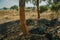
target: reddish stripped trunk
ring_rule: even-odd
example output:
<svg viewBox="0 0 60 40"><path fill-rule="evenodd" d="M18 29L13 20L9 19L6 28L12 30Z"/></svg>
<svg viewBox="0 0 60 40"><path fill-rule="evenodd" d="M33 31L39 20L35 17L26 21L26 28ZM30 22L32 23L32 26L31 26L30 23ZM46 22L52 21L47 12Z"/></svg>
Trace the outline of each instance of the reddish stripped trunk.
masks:
<svg viewBox="0 0 60 40"><path fill-rule="evenodd" d="M25 0L21 0L19 1L20 11L20 17L21 27L23 31L24 36L25 35L28 34L28 29L26 25L25 14Z"/></svg>

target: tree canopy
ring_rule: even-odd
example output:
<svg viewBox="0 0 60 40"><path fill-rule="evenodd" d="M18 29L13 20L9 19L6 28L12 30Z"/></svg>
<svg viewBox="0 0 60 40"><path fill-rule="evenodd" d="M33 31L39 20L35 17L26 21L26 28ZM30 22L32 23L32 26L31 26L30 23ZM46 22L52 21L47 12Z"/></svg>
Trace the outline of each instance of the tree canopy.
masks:
<svg viewBox="0 0 60 40"><path fill-rule="evenodd" d="M5 10L9 9L6 7L1 8L4 10Z"/></svg>
<svg viewBox="0 0 60 40"><path fill-rule="evenodd" d="M12 9L15 10L13 9L18 10L18 6L16 5L12 6L9 8Z"/></svg>

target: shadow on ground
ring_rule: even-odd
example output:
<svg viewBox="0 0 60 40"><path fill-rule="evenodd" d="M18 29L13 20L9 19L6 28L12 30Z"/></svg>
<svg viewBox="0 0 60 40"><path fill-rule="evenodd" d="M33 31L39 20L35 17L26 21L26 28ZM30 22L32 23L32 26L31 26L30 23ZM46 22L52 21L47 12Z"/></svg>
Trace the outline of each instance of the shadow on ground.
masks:
<svg viewBox="0 0 60 40"><path fill-rule="evenodd" d="M35 26L29 31L33 34L37 34L42 35L44 34L49 35L47 34L51 35L49 33L45 33L44 29L45 30L48 29L50 27L55 27L59 25L60 24L59 20L58 22L57 19L51 20L44 19L36 20L37 25L35 25L35 20L30 19L26 20L26 22L27 26ZM1 37L2 35L6 35L4 37L0 38L1 40L5 38L6 38L8 33L16 33L17 30L19 33L20 29L19 31L20 27L19 28L20 24L20 20L15 20L17 21L11 21L6 23L0 24L0 33Z"/></svg>

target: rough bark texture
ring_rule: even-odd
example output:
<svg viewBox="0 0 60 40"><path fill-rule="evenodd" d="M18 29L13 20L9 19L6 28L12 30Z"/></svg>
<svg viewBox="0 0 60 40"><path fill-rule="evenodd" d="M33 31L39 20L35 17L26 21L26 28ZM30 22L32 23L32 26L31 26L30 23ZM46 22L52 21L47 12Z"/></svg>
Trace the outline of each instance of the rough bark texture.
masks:
<svg viewBox="0 0 60 40"><path fill-rule="evenodd" d="M38 19L40 18L39 9L39 0L37 0L37 7Z"/></svg>
<svg viewBox="0 0 60 40"><path fill-rule="evenodd" d="M23 31L24 35L27 34L28 34L28 29L26 25L25 16L25 9L24 11L25 7L25 0L21 0L19 1L20 11L20 15L21 27Z"/></svg>

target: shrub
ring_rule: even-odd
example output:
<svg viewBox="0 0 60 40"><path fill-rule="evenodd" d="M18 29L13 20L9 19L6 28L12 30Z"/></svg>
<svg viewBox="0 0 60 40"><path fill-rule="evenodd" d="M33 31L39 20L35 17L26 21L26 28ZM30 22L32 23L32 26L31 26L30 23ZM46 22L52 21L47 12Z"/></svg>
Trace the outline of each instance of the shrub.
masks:
<svg viewBox="0 0 60 40"><path fill-rule="evenodd" d="M16 5L12 6L11 5L10 9L17 10L18 10L18 6Z"/></svg>
<svg viewBox="0 0 60 40"><path fill-rule="evenodd" d="M40 13L44 12L48 10L48 7L46 6L40 6Z"/></svg>
<svg viewBox="0 0 60 40"><path fill-rule="evenodd" d="M31 33L36 34L42 34L40 35L45 34L44 30L46 30L47 26L43 24L41 24L36 26L38 28L32 28L34 29L30 30Z"/></svg>
<svg viewBox="0 0 60 40"><path fill-rule="evenodd" d="M3 10L7 10L8 8L7 7L3 7Z"/></svg>
<svg viewBox="0 0 60 40"><path fill-rule="evenodd" d="M25 21L27 22L26 23L28 26L33 25L35 24L33 20L29 19Z"/></svg>
<svg viewBox="0 0 60 40"><path fill-rule="evenodd" d="M45 19L42 19L38 20L38 25L42 24L40 23L47 25L45 26L50 26L50 20Z"/></svg>

